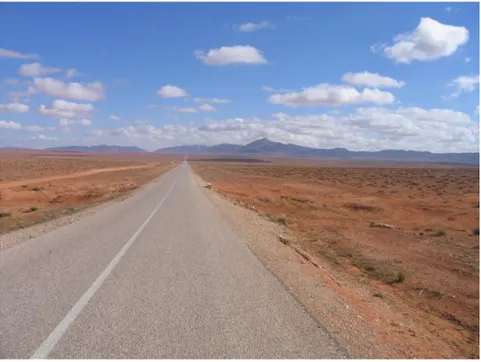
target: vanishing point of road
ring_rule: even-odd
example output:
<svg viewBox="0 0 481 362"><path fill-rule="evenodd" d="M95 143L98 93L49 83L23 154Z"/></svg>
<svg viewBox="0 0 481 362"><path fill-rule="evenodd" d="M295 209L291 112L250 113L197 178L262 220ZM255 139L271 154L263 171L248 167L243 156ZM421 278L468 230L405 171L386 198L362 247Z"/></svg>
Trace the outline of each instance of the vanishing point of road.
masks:
<svg viewBox="0 0 481 362"><path fill-rule="evenodd" d="M327 332L307 313L303 307L262 264L232 230L200 188L185 162L130 197L81 220L11 247L0 252L0 358L154 358L158 359L235 358L345 358L345 352Z"/></svg>

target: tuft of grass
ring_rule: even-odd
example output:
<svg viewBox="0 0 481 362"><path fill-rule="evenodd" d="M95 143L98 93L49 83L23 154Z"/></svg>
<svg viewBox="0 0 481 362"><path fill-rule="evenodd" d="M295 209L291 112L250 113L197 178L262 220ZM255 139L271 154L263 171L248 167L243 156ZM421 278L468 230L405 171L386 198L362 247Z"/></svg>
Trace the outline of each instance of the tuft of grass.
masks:
<svg viewBox="0 0 481 362"><path fill-rule="evenodd" d="M375 271L376 268L368 261L366 260L355 260L354 262L353 260L353 265L362 269L366 271Z"/></svg>
<svg viewBox="0 0 481 362"><path fill-rule="evenodd" d="M40 187L34 187L30 190L40 192L44 190Z"/></svg>
<svg viewBox="0 0 481 362"><path fill-rule="evenodd" d="M287 220L283 217L273 217L272 220L284 226L287 226Z"/></svg>
<svg viewBox="0 0 481 362"><path fill-rule="evenodd" d="M398 283L403 283L405 281L405 277L404 273L400 272L398 272L398 274L397 278L395 282Z"/></svg>
<svg viewBox="0 0 481 362"><path fill-rule="evenodd" d="M29 187L27 186L29 185L23 185L20 187L25 188Z"/></svg>
<svg viewBox="0 0 481 362"><path fill-rule="evenodd" d="M327 249L322 246L321 245L318 249L320 254L328 261L335 265L342 265L332 253Z"/></svg>
<svg viewBox="0 0 481 362"><path fill-rule="evenodd" d="M38 209L38 207L34 206L31 207L25 211L26 213L33 212L37 211Z"/></svg>
<svg viewBox="0 0 481 362"><path fill-rule="evenodd" d="M436 234L436 236L445 236L448 234L443 230L439 230Z"/></svg>
<svg viewBox="0 0 481 362"><path fill-rule="evenodd" d="M373 296L379 298L384 299L385 297L385 295L383 293L377 292L373 294Z"/></svg>
<svg viewBox="0 0 481 362"><path fill-rule="evenodd" d="M479 227L475 227L477 228L474 228L472 233L474 234L472 235L479 236Z"/></svg>
<svg viewBox="0 0 481 362"><path fill-rule="evenodd" d="M0 212L0 218L5 217L9 217L11 216L11 212Z"/></svg>

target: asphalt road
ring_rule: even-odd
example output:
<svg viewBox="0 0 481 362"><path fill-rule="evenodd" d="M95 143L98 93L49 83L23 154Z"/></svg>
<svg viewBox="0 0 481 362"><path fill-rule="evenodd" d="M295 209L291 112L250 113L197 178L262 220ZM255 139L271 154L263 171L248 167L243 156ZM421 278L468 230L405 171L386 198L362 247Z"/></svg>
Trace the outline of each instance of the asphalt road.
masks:
<svg viewBox="0 0 481 362"><path fill-rule="evenodd" d="M283 287L230 228L203 193L186 164L182 164L131 197L81 220L0 252L0 356L6 358L214 358L343 358L346 354L328 334Z"/></svg>

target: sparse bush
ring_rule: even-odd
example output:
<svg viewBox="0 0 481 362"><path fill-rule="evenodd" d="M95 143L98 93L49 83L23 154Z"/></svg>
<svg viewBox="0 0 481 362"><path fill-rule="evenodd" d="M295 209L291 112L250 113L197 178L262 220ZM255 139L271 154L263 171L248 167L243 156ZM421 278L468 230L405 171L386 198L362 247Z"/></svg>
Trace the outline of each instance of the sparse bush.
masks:
<svg viewBox="0 0 481 362"><path fill-rule="evenodd" d="M437 232L436 235L437 236L446 236L447 233L443 230L441 230Z"/></svg>
<svg viewBox="0 0 481 362"><path fill-rule="evenodd" d="M385 295L383 293L377 292L373 294L373 296L379 298L384 299L385 297Z"/></svg>
<svg viewBox="0 0 481 362"><path fill-rule="evenodd" d="M374 212L379 212L383 211L383 209L378 207L367 205L360 204L354 203L348 203L343 206L354 211Z"/></svg>
<svg viewBox="0 0 481 362"><path fill-rule="evenodd" d="M405 281L405 277L404 273L400 272L398 272L398 275L396 280L395 283L401 283Z"/></svg>
<svg viewBox="0 0 481 362"><path fill-rule="evenodd" d="M31 207L25 211L26 213L33 212L38 210L38 207L34 206Z"/></svg>
<svg viewBox="0 0 481 362"><path fill-rule="evenodd" d="M34 187L30 190L35 191L39 192L44 190L40 187Z"/></svg>
<svg viewBox="0 0 481 362"><path fill-rule="evenodd" d="M282 225L287 226L287 220L283 217L275 217L273 220L278 223Z"/></svg>
<svg viewBox="0 0 481 362"><path fill-rule="evenodd" d="M0 212L0 218L5 217L10 217L11 215L11 213L9 212Z"/></svg>
<svg viewBox="0 0 481 362"><path fill-rule="evenodd" d="M20 187L25 188L29 187L27 186L29 185L23 185Z"/></svg>

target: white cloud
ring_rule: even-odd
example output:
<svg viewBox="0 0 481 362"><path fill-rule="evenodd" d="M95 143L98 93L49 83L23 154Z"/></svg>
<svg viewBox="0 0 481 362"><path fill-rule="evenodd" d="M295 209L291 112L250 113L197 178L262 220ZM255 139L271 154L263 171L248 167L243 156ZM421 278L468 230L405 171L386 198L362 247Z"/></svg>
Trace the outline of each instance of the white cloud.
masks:
<svg viewBox="0 0 481 362"><path fill-rule="evenodd" d="M18 130L22 128L20 123L11 121L0 120L0 128L9 129Z"/></svg>
<svg viewBox="0 0 481 362"><path fill-rule="evenodd" d="M43 115L52 117L57 118L82 118L87 116L96 109L90 104L84 103L79 103L71 102L63 100L54 100L50 106L47 106L43 104L39 106L39 113Z"/></svg>
<svg viewBox="0 0 481 362"><path fill-rule="evenodd" d="M69 68L66 73L65 75L67 78L71 78L79 76L82 76L83 74L79 72L74 68Z"/></svg>
<svg viewBox="0 0 481 362"><path fill-rule="evenodd" d="M293 90L291 89L283 89L285 88L276 89L272 87L268 86L263 86L262 89L264 91L272 93L275 92L282 93L286 93L293 92Z"/></svg>
<svg viewBox="0 0 481 362"><path fill-rule="evenodd" d="M23 127L24 130L31 132L42 132L44 131L44 127L37 125L31 125Z"/></svg>
<svg viewBox="0 0 481 362"><path fill-rule="evenodd" d="M280 94L275 94L269 97L269 102L275 104L281 104L292 107L303 106L335 106L372 103L377 104L390 104L394 102L395 98L391 93L374 89L364 89L360 92L353 87L342 85L333 85L324 83L312 87L304 88L301 92L296 92Z"/></svg>
<svg viewBox="0 0 481 362"><path fill-rule="evenodd" d="M452 12L451 11L454 9L452 7L448 6L449 7L445 7L445 10L448 14Z"/></svg>
<svg viewBox="0 0 481 362"><path fill-rule="evenodd" d="M2 84L5 84L11 86L19 85L20 84L20 80L15 78L9 78L4 80L3 79Z"/></svg>
<svg viewBox="0 0 481 362"><path fill-rule="evenodd" d="M172 107L171 109L176 112L185 113L197 113L198 111L198 109L197 108L189 107Z"/></svg>
<svg viewBox="0 0 481 362"><path fill-rule="evenodd" d="M466 62L464 63L468 63L471 62L472 58L471 60L471 57L465 57L464 61Z"/></svg>
<svg viewBox="0 0 481 362"><path fill-rule="evenodd" d="M86 119L74 120L64 119L60 119L59 122L59 126L62 127L67 127L73 125L89 126L93 124L92 123L90 120Z"/></svg>
<svg viewBox="0 0 481 362"><path fill-rule="evenodd" d="M217 109L215 107L209 104L203 104L198 107L198 108L200 111L207 112L213 112Z"/></svg>
<svg viewBox="0 0 481 362"><path fill-rule="evenodd" d="M228 99L216 98L206 98L196 97L192 100L196 103L203 103L208 102L206 103L223 104L227 104L232 102Z"/></svg>
<svg viewBox="0 0 481 362"><path fill-rule="evenodd" d="M74 82L63 82L49 77L43 78L36 78L33 79L35 89L40 92L48 96L60 98L89 101L97 101L105 98L105 91L102 83L97 81L90 83L82 84Z"/></svg>
<svg viewBox="0 0 481 362"><path fill-rule="evenodd" d="M265 64L267 61L262 52L254 47L247 45L244 46L239 45L235 46L226 46L216 49L211 49L206 53L201 50L196 50L194 53L197 59L199 59L204 63L208 65L218 65L241 64Z"/></svg>
<svg viewBox="0 0 481 362"><path fill-rule="evenodd" d="M188 95L186 91L183 89L176 86L170 85L166 85L162 87L156 93L158 97L167 98L173 98L184 97Z"/></svg>
<svg viewBox="0 0 481 362"><path fill-rule="evenodd" d="M0 114L7 113L18 113L16 114L24 113L28 112L29 108L27 105L19 103L10 103L8 104L0 104Z"/></svg>
<svg viewBox="0 0 481 362"><path fill-rule="evenodd" d="M415 60L422 61L427 61L434 60L451 55L462 45L468 41L469 37L469 31L464 27L443 24L430 18L421 18L419 25L410 33L400 34L394 37L394 44L391 46L387 46L375 44L370 49L376 51L383 49L384 55L398 63L410 63Z"/></svg>
<svg viewBox="0 0 481 362"><path fill-rule="evenodd" d="M231 143L244 144L263 137L267 137L275 141L290 143L319 148L329 148L344 147L354 151L364 150L399 149L439 152L479 152L479 132L478 125L467 114L446 109L425 109L414 107L393 109L375 108L360 108L345 116L327 114L305 115L288 115L280 112L267 119L248 119L236 118L219 121L209 120L201 127L173 124L157 127L150 125L137 127L133 126L104 130L103 134L115 137L115 143L130 142L134 140L145 147L159 148L165 146L185 144L208 144Z"/></svg>
<svg viewBox="0 0 481 362"><path fill-rule="evenodd" d="M38 135L30 138L35 140L37 140L35 139L42 140L55 141L59 139L55 137L53 137L47 136L43 134L40 134Z"/></svg>
<svg viewBox="0 0 481 362"><path fill-rule="evenodd" d="M347 73L342 76L341 80L348 83L359 86L366 86L376 88L399 88L403 87L406 83L402 81L398 81L392 78L380 75L376 73L370 73L366 71L365 72L351 73Z"/></svg>
<svg viewBox="0 0 481 362"><path fill-rule="evenodd" d="M17 122L0 120L0 128L16 130L22 130L30 132L42 132L44 129L44 127L37 125L31 125L23 126L19 123Z"/></svg>
<svg viewBox="0 0 481 362"><path fill-rule="evenodd" d="M112 115L108 117L111 118L109 119L116 121L120 121L120 117L115 115Z"/></svg>
<svg viewBox="0 0 481 362"><path fill-rule="evenodd" d="M22 76L29 77L37 77L61 71L61 69L60 68L50 67L43 67L40 63L36 62L35 63L25 64L21 65L18 71L18 74Z"/></svg>
<svg viewBox="0 0 481 362"><path fill-rule="evenodd" d="M235 29L242 32L252 32L257 30L266 29L273 29L275 26L271 23L267 21L262 21L258 23L253 23L251 22L239 25L240 26L234 26L234 30Z"/></svg>
<svg viewBox="0 0 481 362"><path fill-rule="evenodd" d="M17 59L38 59L39 57L38 55L34 54L26 54L15 51L2 48L0 48L0 57L12 58Z"/></svg>
<svg viewBox="0 0 481 362"><path fill-rule="evenodd" d="M466 92L473 92L479 85L479 75L474 75L472 76L460 76L453 80L449 85L449 86L457 88L454 92L447 96L447 98L457 98L461 93Z"/></svg>

